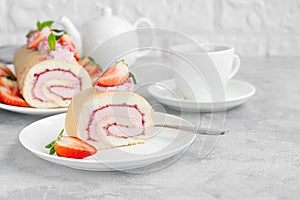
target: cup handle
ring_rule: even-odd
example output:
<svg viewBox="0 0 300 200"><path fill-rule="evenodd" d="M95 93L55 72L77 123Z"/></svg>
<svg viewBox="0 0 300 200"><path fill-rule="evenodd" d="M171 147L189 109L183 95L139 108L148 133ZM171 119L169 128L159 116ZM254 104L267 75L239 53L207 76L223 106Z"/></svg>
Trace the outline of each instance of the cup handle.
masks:
<svg viewBox="0 0 300 200"><path fill-rule="evenodd" d="M233 58L233 64L231 73L229 77L230 80L234 75L235 77L235 75L238 71L240 67L240 62L241 64L240 57L238 55L234 55Z"/></svg>
<svg viewBox="0 0 300 200"><path fill-rule="evenodd" d="M154 27L154 25L151 20L150 20L146 18L141 18L139 19L135 22L133 26L134 26L135 29L138 28L139 25L143 23L147 24L150 28ZM137 57L141 57L146 55L147 54L151 52L151 50L147 50L145 51L139 52L137 56ZM155 43L154 42L154 31L152 31L152 39L151 44ZM152 44L151 46L153 46Z"/></svg>

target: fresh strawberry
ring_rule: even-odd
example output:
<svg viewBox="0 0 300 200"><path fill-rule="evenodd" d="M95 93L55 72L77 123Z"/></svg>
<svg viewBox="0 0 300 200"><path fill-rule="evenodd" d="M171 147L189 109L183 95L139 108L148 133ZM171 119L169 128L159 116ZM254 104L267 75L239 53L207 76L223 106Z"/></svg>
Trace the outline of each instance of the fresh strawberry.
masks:
<svg viewBox="0 0 300 200"><path fill-rule="evenodd" d="M63 35L59 38L59 42L62 44L67 44L71 45L74 49L76 48L75 45L72 40L70 36L71 35Z"/></svg>
<svg viewBox="0 0 300 200"><path fill-rule="evenodd" d="M87 57L79 61L79 62L86 70L89 74L92 79L97 78L95 77L99 77L102 72L101 67L96 63L95 62L91 57Z"/></svg>
<svg viewBox="0 0 300 200"><path fill-rule="evenodd" d="M63 35L59 38L59 41L62 45L67 46L69 45L71 47L70 50L70 51L74 53L74 56L77 61L80 60L80 57L77 51L76 52L76 47L71 38L70 35L65 35L67 34Z"/></svg>
<svg viewBox="0 0 300 200"><path fill-rule="evenodd" d="M44 36L43 36L42 32L38 31L37 32L32 35L32 36L28 38L28 46L26 46L30 49L33 49L38 47L39 43L43 40Z"/></svg>
<svg viewBox="0 0 300 200"><path fill-rule="evenodd" d="M124 60L122 60L118 62L112 67L103 72L102 74L96 82L96 85L99 86L105 86L103 87L111 86L115 86L120 85L126 82L129 76L129 71L128 66L125 62L124 64Z"/></svg>
<svg viewBox="0 0 300 200"><path fill-rule="evenodd" d="M56 140L50 141L52 142L45 146L45 148L49 148L50 149L49 154L52 155L56 152L57 155L63 157L79 159L82 159L88 156L90 156L96 153L97 149L93 146L82 140L76 137L72 136L62 136L64 130L62 130L59 134Z"/></svg>
<svg viewBox="0 0 300 200"><path fill-rule="evenodd" d="M10 90L12 94L18 96L19 94L19 92L16 79L10 75L5 75L7 76L0 77L0 86L2 86Z"/></svg>
<svg viewBox="0 0 300 200"><path fill-rule="evenodd" d="M74 51L74 56L77 61L80 60L80 57L77 51L75 53Z"/></svg>
<svg viewBox="0 0 300 200"><path fill-rule="evenodd" d="M11 76L15 79L16 79L14 75L8 67L4 64L0 62L0 76Z"/></svg>
<svg viewBox="0 0 300 200"><path fill-rule="evenodd" d="M2 86L0 86L0 102L1 102L5 104L16 106L25 107L29 107L29 105L20 97L15 95L8 89Z"/></svg>

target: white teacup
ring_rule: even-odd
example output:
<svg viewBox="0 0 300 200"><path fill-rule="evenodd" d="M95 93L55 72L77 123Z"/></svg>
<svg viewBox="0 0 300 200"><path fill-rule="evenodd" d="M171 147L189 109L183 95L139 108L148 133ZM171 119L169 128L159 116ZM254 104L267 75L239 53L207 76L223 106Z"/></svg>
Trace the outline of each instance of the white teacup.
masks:
<svg viewBox="0 0 300 200"><path fill-rule="evenodd" d="M171 66L175 71L174 76L177 86L177 88L186 99L196 100L202 102L216 102L225 100L225 96L224 89L228 80L232 78L237 72L240 66L240 58L234 54L234 48L226 45L206 44L181 44L183 45L172 46L170 49L172 53L170 55L170 62Z"/></svg>

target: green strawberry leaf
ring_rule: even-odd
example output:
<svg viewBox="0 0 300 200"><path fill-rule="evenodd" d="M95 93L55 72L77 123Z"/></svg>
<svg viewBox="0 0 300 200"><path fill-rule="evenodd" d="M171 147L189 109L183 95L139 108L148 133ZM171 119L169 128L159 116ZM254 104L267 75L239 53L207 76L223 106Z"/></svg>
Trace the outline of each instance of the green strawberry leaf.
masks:
<svg viewBox="0 0 300 200"><path fill-rule="evenodd" d="M58 136L57 140L60 140L63 136L64 129L62 129Z"/></svg>
<svg viewBox="0 0 300 200"><path fill-rule="evenodd" d="M101 72L103 72L103 69L101 65L96 63L95 64L97 65Z"/></svg>
<svg viewBox="0 0 300 200"><path fill-rule="evenodd" d="M45 148L50 149L49 152L50 155L53 155L55 152L55 148L54 147L56 142L62 138L63 136L64 129L62 129L58 136L56 140L52 140L50 143L45 146Z"/></svg>
<svg viewBox="0 0 300 200"><path fill-rule="evenodd" d="M133 75L130 71L129 73L129 78L133 78L132 79L135 85L136 84L137 84L134 74Z"/></svg>
<svg viewBox="0 0 300 200"><path fill-rule="evenodd" d="M44 147L46 148L51 148L52 146L52 142L50 143L49 144Z"/></svg>
<svg viewBox="0 0 300 200"><path fill-rule="evenodd" d="M49 152L50 155L53 155L55 152L54 146L52 147L51 148Z"/></svg>
<svg viewBox="0 0 300 200"><path fill-rule="evenodd" d="M5 77L10 80L15 81L17 80L11 75L6 75Z"/></svg>
<svg viewBox="0 0 300 200"><path fill-rule="evenodd" d="M89 56L87 57L92 63L93 64L97 65L101 72L103 71L103 69L101 65L95 62L95 60L91 57Z"/></svg>
<svg viewBox="0 0 300 200"><path fill-rule="evenodd" d="M88 56L87 58L94 64L95 64L95 61L92 57Z"/></svg>
<svg viewBox="0 0 300 200"><path fill-rule="evenodd" d="M123 58L122 60L117 62L118 63L116 64L121 63L127 66L128 68L128 64L126 63L125 62Z"/></svg>
<svg viewBox="0 0 300 200"><path fill-rule="evenodd" d="M54 34L52 32L48 37L48 42L50 49L51 50L55 50L56 40L56 38Z"/></svg>

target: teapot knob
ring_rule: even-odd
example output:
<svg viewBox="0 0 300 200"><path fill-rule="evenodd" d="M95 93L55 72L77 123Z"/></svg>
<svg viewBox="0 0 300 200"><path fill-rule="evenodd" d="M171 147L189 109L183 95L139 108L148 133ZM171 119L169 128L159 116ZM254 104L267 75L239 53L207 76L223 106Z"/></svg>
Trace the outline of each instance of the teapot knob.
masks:
<svg viewBox="0 0 300 200"><path fill-rule="evenodd" d="M105 17L113 15L112 14L112 9L110 7L106 7L102 9L102 16L106 16Z"/></svg>

